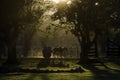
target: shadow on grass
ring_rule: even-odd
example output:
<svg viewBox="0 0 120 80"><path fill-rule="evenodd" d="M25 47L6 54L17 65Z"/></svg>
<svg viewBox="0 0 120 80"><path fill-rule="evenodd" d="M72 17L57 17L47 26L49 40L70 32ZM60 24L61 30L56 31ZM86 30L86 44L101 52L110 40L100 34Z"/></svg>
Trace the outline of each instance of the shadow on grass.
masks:
<svg viewBox="0 0 120 80"><path fill-rule="evenodd" d="M45 73L40 75L38 74L32 74L26 79L24 80L50 80L49 75L49 73Z"/></svg>
<svg viewBox="0 0 120 80"><path fill-rule="evenodd" d="M112 61L112 63L116 64L116 65L120 66L120 61Z"/></svg>
<svg viewBox="0 0 120 80"><path fill-rule="evenodd" d="M97 66L90 64L86 65L82 65L84 68L90 70L90 72L94 75L93 78L99 80L120 80L119 73L120 75L120 70L117 70L111 69L104 64L103 67L104 65L105 69L101 69L99 68L100 66L97 67Z"/></svg>
<svg viewBox="0 0 120 80"><path fill-rule="evenodd" d="M52 58L47 59L43 58L43 60L42 58L37 66L37 68L48 67L48 66L53 67L64 67L62 68L66 67L64 68L69 68L69 64L67 64L63 61L65 60L59 59L50 59Z"/></svg>
<svg viewBox="0 0 120 80"><path fill-rule="evenodd" d="M72 68L69 70L65 70L60 68L70 68L70 64L64 62L66 61L59 59L48 59L50 60L46 59L42 59L42 61L41 59L38 65L37 64L37 69L43 68L52 67L53 69L49 70L48 69L44 70L45 72L52 73L56 73L57 71L57 73L61 72L59 73L64 72L71 72L69 73L74 72L84 72L84 70L80 67ZM54 68L58 68L58 70L53 70L55 69Z"/></svg>
<svg viewBox="0 0 120 80"><path fill-rule="evenodd" d="M46 67L50 65L50 58L45 59L47 58L42 58L39 63L38 62L37 68Z"/></svg>
<svg viewBox="0 0 120 80"><path fill-rule="evenodd" d="M12 73L17 72L32 73L57 73L68 72L72 73L73 72L83 72L85 71L81 69L81 67L72 68L69 70L63 70L65 69L61 70L63 69L58 69L56 72L56 70L50 70L46 69L42 70L41 68L44 68L49 66L53 67L53 69L55 68L54 67L58 66L56 67L61 68L69 68L69 65L63 64L65 63L61 63L57 64L59 63L56 64L56 63L53 65L54 64L50 65L50 61L52 60L48 59L50 60L46 59L40 59L40 61L38 65L36 67L38 68L33 68L35 69L29 68L29 66L27 64L32 62L30 61L26 62L28 63L24 65L27 66L28 66L28 68L24 68L20 67L17 63L17 65L13 65L5 64L0 66L0 73Z"/></svg>

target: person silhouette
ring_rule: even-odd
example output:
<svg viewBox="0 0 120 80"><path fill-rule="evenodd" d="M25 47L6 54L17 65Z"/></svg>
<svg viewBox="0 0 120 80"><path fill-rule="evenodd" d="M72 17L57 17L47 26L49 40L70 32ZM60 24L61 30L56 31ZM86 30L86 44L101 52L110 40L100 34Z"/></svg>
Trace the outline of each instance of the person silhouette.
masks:
<svg viewBox="0 0 120 80"><path fill-rule="evenodd" d="M45 46L42 51L44 59L45 58L50 58L51 57L51 53L52 51L51 47Z"/></svg>

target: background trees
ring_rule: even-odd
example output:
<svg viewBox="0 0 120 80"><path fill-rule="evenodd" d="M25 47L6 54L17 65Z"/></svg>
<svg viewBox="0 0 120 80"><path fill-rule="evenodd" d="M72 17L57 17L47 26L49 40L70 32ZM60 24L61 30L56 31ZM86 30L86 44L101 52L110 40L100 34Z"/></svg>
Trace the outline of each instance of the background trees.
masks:
<svg viewBox="0 0 120 80"><path fill-rule="evenodd" d="M0 32L1 36L0 36L3 40L8 49L8 60L6 60L10 63L15 63L16 61L16 42L20 33L22 33L20 32L26 28L31 28L33 33L34 33L35 29L36 29L35 25L38 23L39 19L41 16L44 10L43 9L41 6L43 5L43 1L42 0L38 1L32 0L2 0L0 4L0 9L1 11L0 15L1 19L0 26L1 24L0 28ZM39 5L40 3L40 7Z"/></svg>
<svg viewBox="0 0 120 80"><path fill-rule="evenodd" d="M15 46L17 38L19 31L20 26L19 23L19 17L18 15L19 11L24 4L24 0L21 1L17 0L10 0L12 1L6 0L7 1L2 0L0 4L0 8L1 14L0 12L1 20L0 25L1 35L5 37L3 37L4 45L7 45L8 49L8 61L14 62L15 60L16 62L16 56L15 49L16 51L15 47L17 46Z"/></svg>
<svg viewBox="0 0 120 80"><path fill-rule="evenodd" d="M7 45L8 51L8 61L12 62L14 63L16 56L16 42L20 32L24 30L30 30L31 34L26 41L26 46L29 46L31 42L31 40L30 42L32 36L35 32L37 30L38 24L42 23L41 17L46 10L54 9L53 15L52 18L56 20L57 19L59 19L59 24L68 30L74 35L75 35L78 40L79 44L81 48L80 61L80 63L84 63L88 62L88 52L91 46L96 43L96 39L102 34L108 35L110 33L111 29L114 29L118 31L117 34L119 31L120 12L119 7L119 0L114 1L112 0L107 1L103 0L79 0L69 0L65 2L61 2L57 3L54 7L52 3L50 3L46 6L45 4L44 6L44 0L20 0L5 0L7 1L2 0L0 4L0 8L1 12L0 14L1 20L0 25L0 33L1 43L5 42L4 43L4 45Z"/></svg>
<svg viewBox="0 0 120 80"><path fill-rule="evenodd" d="M70 27L70 31L76 36L81 47L80 59L80 63L83 64L88 62L88 52L91 46L96 43L97 37L101 35L102 34L107 35L111 29L115 27L111 26L112 21L111 20L111 16L114 12L118 12L118 4L119 0L114 1L110 0L111 1L99 0L79 0L81 1L75 0L73 1L71 0L71 4L67 4L63 3L62 2L58 4L56 13L55 13L53 18L56 19L60 19L62 23L68 23L74 26Z"/></svg>

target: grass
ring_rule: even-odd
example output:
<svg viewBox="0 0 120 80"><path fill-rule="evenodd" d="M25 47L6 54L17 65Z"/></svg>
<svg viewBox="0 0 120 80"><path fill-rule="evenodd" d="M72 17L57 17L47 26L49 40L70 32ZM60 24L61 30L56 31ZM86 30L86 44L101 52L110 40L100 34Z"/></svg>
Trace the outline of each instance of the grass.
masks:
<svg viewBox="0 0 120 80"><path fill-rule="evenodd" d="M24 69L35 69L48 70L68 70L73 69L79 67L79 66L80 65L76 64L76 60L64 60L63 63L65 65L70 65L67 67L61 67L57 66L53 67L52 66L44 67L40 67L42 66L37 67L41 60L39 59L33 59L35 60L31 59L27 59L23 60L19 60L21 61L21 64L17 66ZM54 61L57 63L59 62ZM77 59L77 61L78 61L78 60Z"/></svg>
<svg viewBox="0 0 120 80"><path fill-rule="evenodd" d="M0 75L0 80L120 80L120 79L119 75L96 75L91 72L89 72L89 76L87 72L87 74L83 73L37 73L39 74L35 73L12 73L4 74Z"/></svg>
<svg viewBox="0 0 120 80"><path fill-rule="evenodd" d="M0 80L120 80L120 75L119 77L120 71L120 67L119 63L113 62L108 62L104 64L109 67L107 68L106 68L102 65L97 66L96 64L95 66L89 65L91 64L81 66L82 68L85 72L81 73L64 73L66 72L60 73L19 73L21 72L17 73L19 72L9 73L0 73ZM21 64L19 65L18 66L22 68L29 69L37 69L37 67L36 67L40 60L38 59L23 59L25 60L21 60ZM76 60L65 60L65 64L69 64L71 66L69 67L65 67L67 68L61 67L53 67L49 66L44 68L39 68L42 69L51 69L53 70L74 68L80 66L80 65L75 64L76 62Z"/></svg>

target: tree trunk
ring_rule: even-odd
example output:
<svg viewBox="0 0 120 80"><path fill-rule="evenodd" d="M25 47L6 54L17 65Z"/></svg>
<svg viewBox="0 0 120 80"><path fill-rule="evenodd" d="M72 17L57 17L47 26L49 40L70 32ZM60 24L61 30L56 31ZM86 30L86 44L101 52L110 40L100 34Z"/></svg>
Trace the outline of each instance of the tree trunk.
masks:
<svg viewBox="0 0 120 80"><path fill-rule="evenodd" d="M95 56L98 57L97 49L97 45L96 41L97 37L96 37L92 40L94 41L89 42L85 42L85 40L84 40L80 42L78 43L80 43L81 51L80 55L80 59L79 63L82 64L87 64L89 62L88 58L88 54L90 49L93 45L94 43L96 52Z"/></svg>
<svg viewBox="0 0 120 80"><path fill-rule="evenodd" d="M88 62L88 43L87 45L84 38L82 38L82 41L78 35L77 37L80 47L81 52L80 55L79 64L87 64Z"/></svg>
<svg viewBox="0 0 120 80"><path fill-rule="evenodd" d="M17 62L16 49L16 42L12 42L11 44L8 44L8 55L7 62L5 63L12 64L16 64Z"/></svg>
<svg viewBox="0 0 120 80"><path fill-rule="evenodd" d="M81 50L79 63L82 64L87 64L88 62L88 50L86 46L86 44L82 43L81 44Z"/></svg>
<svg viewBox="0 0 120 80"><path fill-rule="evenodd" d="M9 30L9 33L7 39L8 55L7 62L5 63L12 65L13 64L17 64L17 60L16 51L16 44L17 38L19 31L18 32L18 27L15 23L14 25L9 25L12 26L16 26L14 28Z"/></svg>

